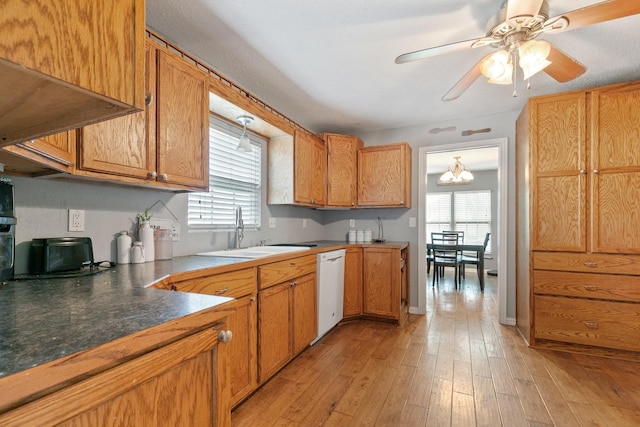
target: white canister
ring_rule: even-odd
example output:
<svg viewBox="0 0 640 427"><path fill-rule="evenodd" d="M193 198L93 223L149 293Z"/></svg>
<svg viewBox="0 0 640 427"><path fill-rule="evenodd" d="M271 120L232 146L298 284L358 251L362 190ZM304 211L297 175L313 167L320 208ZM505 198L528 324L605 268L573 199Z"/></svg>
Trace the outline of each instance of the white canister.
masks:
<svg viewBox="0 0 640 427"><path fill-rule="evenodd" d="M132 242L132 239L127 230L122 230L117 238L117 264L126 264L130 263L130 254Z"/></svg>
<svg viewBox="0 0 640 427"><path fill-rule="evenodd" d="M352 228L351 228L348 233L348 243L356 243L357 236L356 235L356 230Z"/></svg>
<svg viewBox="0 0 640 427"><path fill-rule="evenodd" d="M364 242L367 243L371 243L372 241L372 231L370 230L365 230L364 233Z"/></svg>
<svg viewBox="0 0 640 427"><path fill-rule="evenodd" d="M155 260L165 260L172 259L173 255L173 241L170 229L154 229L155 241Z"/></svg>
<svg viewBox="0 0 640 427"><path fill-rule="evenodd" d="M364 241L364 231L362 230L357 230L356 235L356 242L359 243L363 243Z"/></svg>
<svg viewBox="0 0 640 427"><path fill-rule="evenodd" d="M154 244L154 232L150 225L148 221L143 221L140 226L139 231L139 237L142 242L144 249L144 256L145 262L154 261L154 251L155 253Z"/></svg>
<svg viewBox="0 0 640 427"><path fill-rule="evenodd" d="M145 261L145 256L143 242L139 241L134 241L131 250L131 261L133 264L144 263Z"/></svg>

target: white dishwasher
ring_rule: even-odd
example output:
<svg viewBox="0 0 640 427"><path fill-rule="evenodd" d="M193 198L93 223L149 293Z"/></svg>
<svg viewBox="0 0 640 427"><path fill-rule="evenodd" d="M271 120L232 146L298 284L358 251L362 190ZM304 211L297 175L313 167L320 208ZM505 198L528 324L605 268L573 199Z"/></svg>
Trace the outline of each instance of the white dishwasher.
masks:
<svg viewBox="0 0 640 427"><path fill-rule="evenodd" d="M313 345L342 319L343 315L343 306L345 249L338 250L320 253L317 256L317 302L318 324L318 335L310 345Z"/></svg>

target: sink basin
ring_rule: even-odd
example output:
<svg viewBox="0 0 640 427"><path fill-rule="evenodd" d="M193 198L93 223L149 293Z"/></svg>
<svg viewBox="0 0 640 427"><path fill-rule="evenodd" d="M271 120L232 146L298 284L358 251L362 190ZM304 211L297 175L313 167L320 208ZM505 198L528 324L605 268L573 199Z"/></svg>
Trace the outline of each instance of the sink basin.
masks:
<svg viewBox="0 0 640 427"><path fill-rule="evenodd" d="M309 247L297 246L255 246L253 247L236 249L197 253L196 255L201 256L223 257L244 258L252 259L298 251L309 250Z"/></svg>

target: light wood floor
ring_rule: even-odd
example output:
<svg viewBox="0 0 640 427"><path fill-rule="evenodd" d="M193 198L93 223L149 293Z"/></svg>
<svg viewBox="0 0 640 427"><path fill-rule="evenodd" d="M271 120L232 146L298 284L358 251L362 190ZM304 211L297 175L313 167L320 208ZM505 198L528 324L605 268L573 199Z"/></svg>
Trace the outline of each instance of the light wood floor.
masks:
<svg viewBox="0 0 640 427"><path fill-rule="evenodd" d="M306 350L232 413L232 426L312 426L316 425L363 426L422 426L426 425L459 426L640 426L640 363L543 350L529 349L513 327L497 323L497 283L489 278L484 294L479 291L474 272L469 271L461 290L455 291L451 282L443 282L434 289L428 284L428 312L426 316L411 315L409 321L402 327L367 321L350 322L339 325L315 345Z"/></svg>

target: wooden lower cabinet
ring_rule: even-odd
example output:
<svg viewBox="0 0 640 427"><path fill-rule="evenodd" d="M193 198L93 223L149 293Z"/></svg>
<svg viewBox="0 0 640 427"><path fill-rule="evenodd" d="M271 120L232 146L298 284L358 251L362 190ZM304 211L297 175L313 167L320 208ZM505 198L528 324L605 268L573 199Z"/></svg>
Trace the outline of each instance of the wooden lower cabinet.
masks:
<svg viewBox="0 0 640 427"><path fill-rule="evenodd" d="M299 353L305 349L317 335L317 297L316 274L316 255L309 255L259 266L258 321L258 382L263 383Z"/></svg>
<svg viewBox="0 0 640 427"><path fill-rule="evenodd" d="M317 335L316 272L273 286L259 292L258 341L259 364L258 368L259 382L263 382L269 378L299 353L304 350Z"/></svg>
<svg viewBox="0 0 640 427"><path fill-rule="evenodd" d="M218 333L227 329L223 322L155 350L15 409L0 416L0 425L7 427L31 425L45 426L86 427L103 425L142 426L230 426L230 409L228 404L227 345L219 344Z"/></svg>
<svg viewBox="0 0 640 427"><path fill-rule="evenodd" d="M346 249L345 260L344 294L343 315L344 319L361 316L363 308L363 249L359 247Z"/></svg>
<svg viewBox="0 0 640 427"><path fill-rule="evenodd" d="M179 276L164 284L164 288L179 291L230 297L235 298L233 302L227 303L232 310L227 319L228 328L233 332L233 338L228 344L228 351L230 363L230 389L231 407L236 405L257 388L257 295L256 268L252 267L219 274L204 275L200 277L181 280Z"/></svg>
<svg viewBox="0 0 640 427"><path fill-rule="evenodd" d="M367 317L373 317L390 321L401 325L408 316L408 293L409 289L408 270L408 246L402 249L377 247L364 247L363 252L363 315Z"/></svg>

